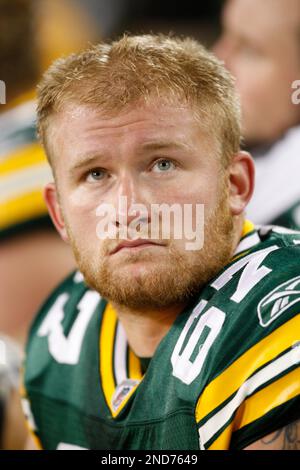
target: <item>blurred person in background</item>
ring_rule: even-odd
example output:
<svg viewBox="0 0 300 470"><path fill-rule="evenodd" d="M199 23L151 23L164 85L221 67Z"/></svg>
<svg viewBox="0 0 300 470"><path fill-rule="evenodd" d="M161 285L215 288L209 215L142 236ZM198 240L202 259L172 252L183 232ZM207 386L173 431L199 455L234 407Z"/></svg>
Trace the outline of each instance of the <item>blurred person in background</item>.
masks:
<svg viewBox="0 0 300 470"><path fill-rule="evenodd" d="M0 104L0 332L12 338L22 347L27 335L29 325L40 304L53 288L74 266L73 257L70 250L60 239L50 222L42 194L43 185L51 179L51 172L43 151L36 139L35 118L35 86L42 70L58 55L71 52L87 45L90 40L96 37L96 33L87 16L74 1L56 0L35 2L31 0L0 0L0 78L6 86L5 104ZM1 411L0 428L1 447L5 449L22 448L24 441L23 416L20 412L20 400L15 386L11 388L3 385L10 373L10 367L2 368L0 375L0 407ZM20 426L15 425L20 418Z"/></svg>
<svg viewBox="0 0 300 470"><path fill-rule="evenodd" d="M19 377L22 354L20 348L12 341L7 337L0 335L0 450L16 450L24 448L27 441L27 434L28 434L24 420L23 413L19 397Z"/></svg>
<svg viewBox="0 0 300 470"><path fill-rule="evenodd" d="M89 42L100 39L99 29L102 37L102 31L96 17L91 16L95 13L91 9L91 0L79 1L81 0L40 0L34 3L36 21L36 31L42 71L46 70L51 63L57 58L63 55L67 55L86 47Z"/></svg>
<svg viewBox="0 0 300 470"><path fill-rule="evenodd" d="M257 223L272 223L294 228L300 228L300 186L299 182L300 160L300 107L292 103L292 83L300 77L300 0L226 0L222 16L223 32L214 48L215 53L223 60L228 68L236 78L236 85L241 97L243 116L243 131L246 147L250 148L256 160L256 187L253 198L249 205L247 213L250 218Z"/></svg>

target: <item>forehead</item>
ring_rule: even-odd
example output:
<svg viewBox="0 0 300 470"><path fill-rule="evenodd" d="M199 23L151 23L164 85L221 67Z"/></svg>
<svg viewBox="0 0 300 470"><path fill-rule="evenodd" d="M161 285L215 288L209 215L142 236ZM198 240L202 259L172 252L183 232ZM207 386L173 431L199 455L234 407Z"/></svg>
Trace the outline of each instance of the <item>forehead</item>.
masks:
<svg viewBox="0 0 300 470"><path fill-rule="evenodd" d="M146 104L139 103L126 108L117 113L104 113L94 106L71 104L67 105L61 112L54 116L48 131L48 145L52 154L74 153L93 152L100 146L111 150L114 145L134 145L138 146L153 141L174 140L192 145L196 143L197 138L201 138L203 144L209 141L211 145L215 139L207 129L207 118L201 122L197 119L194 111L189 105L177 103L171 104L154 101Z"/></svg>

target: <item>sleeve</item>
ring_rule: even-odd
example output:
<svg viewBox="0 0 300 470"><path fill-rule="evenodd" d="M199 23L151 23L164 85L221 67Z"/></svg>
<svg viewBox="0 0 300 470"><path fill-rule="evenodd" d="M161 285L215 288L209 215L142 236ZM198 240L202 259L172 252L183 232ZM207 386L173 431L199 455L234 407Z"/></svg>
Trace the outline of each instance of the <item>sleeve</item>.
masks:
<svg viewBox="0 0 300 470"><path fill-rule="evenodd" d="M219 358L228 351L226 359L217 374L212 375L198 400L196 408L196 418L201 448L210 450L225 449L240 450L265 436L299 419L300 415L300 289L299 246L275 251L265 263L270 273L249 295L243 303L238 304L235 312L233 302L228 308L230 318L236 317L235 328L228 331L217 352Z"/></svg>
<svg viewBox="0 0 300 470"><path fill-rule="evenodd" d="M48 335L43 335L39 334L41 327L51 323L49 319L53 318L53 310L59 322L66 321L65 326L66 328L70 327L77 315L77 311L76 307L83 294L88 289L83 281L82 275L78 272L72 272L50 295L37 314L31 326L27 340L25 357L23 365L23 383L21 386L21 391L22 405L28 428L37 447L41 449L48 449L57 448L54 444L56 437L53 437L59 427L59 416L55 413L55 409L53 405L53 390L60 390L60 372L53 378L52 370L53 372L55 362L49 350L49 346ZM52 309L62 297L70 299L70 308L61 316L61 309ZM60 315L56 315L57 310Z"/></svg>
<svg viewBox="0 0 300 470"><path fill-rule="evenodd" d="M296 420L300 417L300 373L299 369L300 357L300 333L300 318L299 314L291 318L241 355L220 374L206 386L197 404L196 415L201 448L210 450L241 449Z"/></svg>

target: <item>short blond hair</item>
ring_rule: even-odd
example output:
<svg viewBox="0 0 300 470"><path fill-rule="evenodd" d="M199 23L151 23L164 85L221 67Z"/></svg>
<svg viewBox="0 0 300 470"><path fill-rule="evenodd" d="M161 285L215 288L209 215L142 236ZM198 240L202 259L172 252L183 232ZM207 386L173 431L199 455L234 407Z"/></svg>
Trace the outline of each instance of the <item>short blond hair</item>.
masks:
<svg viewBox="0 0 300 470"><path fill-rule="evenodd" d="M92 46L83 52L55 61L45 74L38 88L38 131L50 161L49 148L46 137L47 130L52 115L63 110L68 103L94 105L107 114L117 113L127 106L142 100L146 102L154 97L165 98L172 102L180 100L192 106L202 121L209 121L209 129L217 135L223 160L227 167L232 155L239 151L241 138L240 105L235 91L233 78L220 62L198 42L189 38L184 39L162 35L149 35L131 36L125 35L120 39L111 43L102 43Z"/></svg>

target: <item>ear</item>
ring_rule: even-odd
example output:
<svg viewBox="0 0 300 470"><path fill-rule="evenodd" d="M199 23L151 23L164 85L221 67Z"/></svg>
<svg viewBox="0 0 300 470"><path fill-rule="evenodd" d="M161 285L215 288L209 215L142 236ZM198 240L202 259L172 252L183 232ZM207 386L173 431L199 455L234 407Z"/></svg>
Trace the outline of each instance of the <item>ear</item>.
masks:
<svg viewBox="0 0 300 470"><path fill-rule="evenodd" d="M233 158L229 168L229 179L230 189L229 198L232 215L238 215L242 214L251 198L254 190L255 168L254 162L250 154L244 151L239 151Z"/></svg>
<svg viewBox="0 0 300 470"><path fill-rule="evenodd" d="M69 240L64 220L63 216L59 202L58 195L55 183L48 183L44 189L44 198L51 218L55 226L61 237L68 244Z"/></svg>

